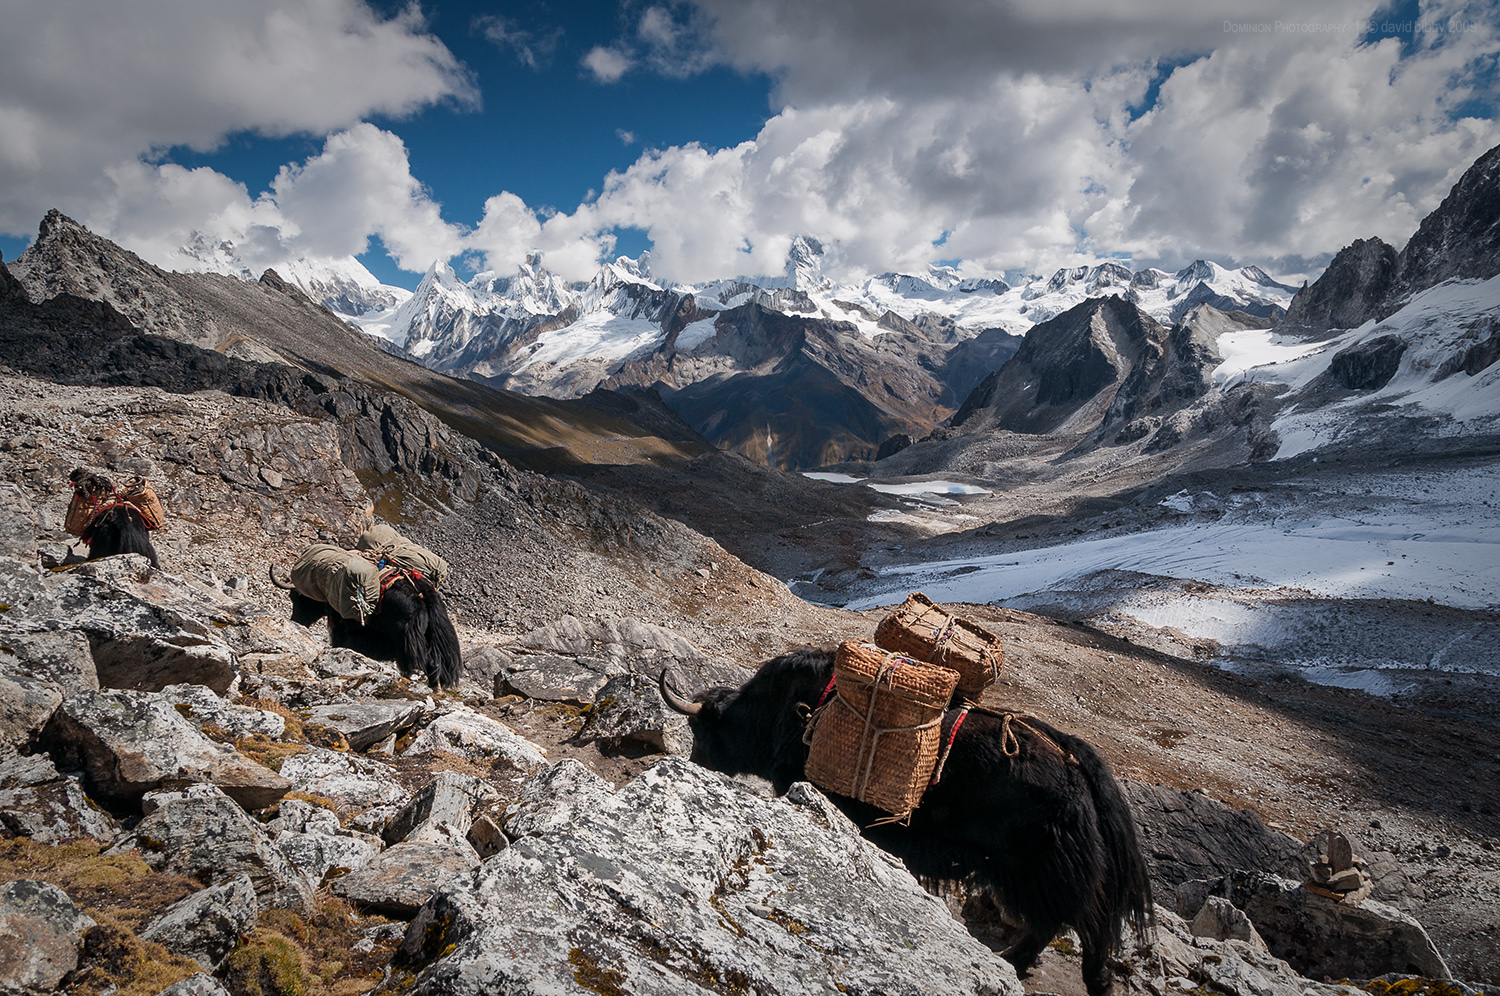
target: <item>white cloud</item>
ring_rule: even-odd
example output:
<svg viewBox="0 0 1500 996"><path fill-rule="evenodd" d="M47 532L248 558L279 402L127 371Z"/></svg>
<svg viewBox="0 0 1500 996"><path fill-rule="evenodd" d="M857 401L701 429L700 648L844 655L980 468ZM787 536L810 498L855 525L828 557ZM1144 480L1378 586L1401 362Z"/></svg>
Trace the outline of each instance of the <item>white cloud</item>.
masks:
<svg viewBox="0 0 1500 996"><path fill-rule="evenodd" d="M585 55L581 64L601 83L610 84L618 81L633 65L631 58L619 49L596 46Z"/></svg>
<svg viewBox="0 0 1500 996"><path fill-rule="evenodd" d="M353 125L369 114L405 115L444 99L473 106L478 93L457 58L426 29L416 5L386 20L358 0L200 0L187 4L163 0L50 0L6 5L0 53L0 232L29 233L47 208L57 206L86 222L132 214L109 200L132 163L175 145L206 151L239 131L269 136L327 132ZM176 187L165 173L157 194Z"/></svg>
<svg viewBox="0 0 1500 996"><path fill-rule="evenodd" d="M616 129L616 135L624 145L631 145L636 143L636 136L634 132L623 129Z"/></svg>
<svg viewBox="0 0 1500 996"><path fill-rule="evenodd" d="M1140 262L1180 263L1192 258L1284 260L1293 267L1372 234L1400 245L1473 159L1500 140L1500 122L1454 114L1467 98L1500 96L1481 70L1500 45L1481 4L1427 3L1417 35L1363 45L1363 22L1378 11L1375 0L1341 0L1309 13L1299 1L1119 4L1102 0L948 0L915 8L901 0L833 0L818 5L779 0L698 0L702 16L651 6L619 45L645 49L644 64L661 70L655 54L694 50L746 71L773 73L788 105L750 142L718 151L691 145L647 152L632 167L608 178L598 199L567 217L590 235L618 226L644 229L652 240L655 272L676 280L780 271L787 242L799 232L823 239L846 272L916 267L939 258L967 260L968 270L1047 269L1080 251L1133 253ZM1160 91L1151 109L1143 108L1154 76Z"/></svg>
<svg viewBox="0 0 1500 996"><path fill-rule="evenodd" d="M549 65L563 35L563 31L560 27L539 33L521 28L515 21L499 15L481 15L474 20L474 27L482 33L485 38L504 50L510 50L520 63L535 71Z"/></svg>

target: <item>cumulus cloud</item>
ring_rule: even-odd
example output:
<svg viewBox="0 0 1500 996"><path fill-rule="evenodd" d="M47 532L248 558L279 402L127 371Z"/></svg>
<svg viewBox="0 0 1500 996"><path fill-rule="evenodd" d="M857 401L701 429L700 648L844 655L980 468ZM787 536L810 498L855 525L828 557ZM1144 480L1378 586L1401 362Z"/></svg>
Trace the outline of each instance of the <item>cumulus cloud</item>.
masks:
<svg viewBox="0 0 1500 996"><path fill-rule="evenodd" d="M130 209L112 203L133 163L177 145L208 151L233 134L246 132L268 136L327 132L351 126L371 114L405 115L444 99L472 107L479 97L466 69L427 28L417 5L385 19L360 0L200 0L186 5L168 0L115 0L105 5L82 0L7 5L0 50L0 230L15 234L30 232L47 208L57 206L87 222L131 215ZM183 179L165 171L153 182L159 195Z"/></svg>
<svg viewBox="0 0 1500 996"><path fill-rule="evenodd" d="M611 47L595 46L583 57L582 64L594 77L600 83L609 84L619 81L631 68L634 62L627 54L618 48Z"/></svg>
<svg viewBox="0 0 1500 996"><path fill-rule="evenodd" d="M789 239L800 232L821 238L845 272L917 267L937 259L962 259L969 270L1046 269L1082 252L1130 253L1139 261L1175 265L1197 256L1303 264L1369 234L1400 244L1472 160L1500 139L1497 122L1462 112L1497 97L1492 67L1500 38L1481 4L1442 0L1425 4L1417 25L1396 26L1402 37L1370 42L1369 21L1383 17L1375 0L1335 0L1311 13L1297 1L1120 4L1101 0L944 0L916 7L898 0L834 0L816 5L780 0L698 0L696 7L651 5L617 44L641 66L675 74L717 61L745 71L771 73L786 104L750 142L717 151L691 145L647 152L632 167L608 177L599 197L567 217L590 234L630 226L648 232L657 273L677 279L780 272Z"/></svg>

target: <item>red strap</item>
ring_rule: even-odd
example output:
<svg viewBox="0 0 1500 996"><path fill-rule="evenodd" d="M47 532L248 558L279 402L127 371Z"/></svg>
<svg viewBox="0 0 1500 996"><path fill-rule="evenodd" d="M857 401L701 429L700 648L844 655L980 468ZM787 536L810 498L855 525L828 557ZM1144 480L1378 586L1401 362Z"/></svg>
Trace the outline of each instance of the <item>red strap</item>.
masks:
<svg viewBox="0 0 1500 996"><path fill-rule="evenodd" d="M836 684L836 672L830 679L819 698L813 711L815 712L823 706L833 692Z"/></svg>
<svg viewBox="0 0 1500 996"><path fill-rule="evenodd" d="M929 783L929 787L937 784L941 777L949 754L960 729L968 716L970 709L964 708L959 710L939 755L939 759L935 766L933 774Z"/></svg>

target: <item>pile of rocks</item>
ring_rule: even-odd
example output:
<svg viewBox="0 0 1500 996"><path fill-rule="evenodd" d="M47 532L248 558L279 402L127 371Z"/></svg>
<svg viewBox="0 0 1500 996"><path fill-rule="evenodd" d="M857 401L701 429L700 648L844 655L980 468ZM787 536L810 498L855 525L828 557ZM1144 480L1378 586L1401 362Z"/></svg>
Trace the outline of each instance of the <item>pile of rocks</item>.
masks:
<svg viewBox="0 0 1500 996"><path fill-rule="evenodd" d="M1350 840L1337 830L1329 829L1320 835L1326 849L1308 863L1309 878L1303 882L1303 888L1320 896L1342 902L1356 903L1370 895L1373 890L1373 884L1368 873L1368 864L1364 858L1354 853Z"/></svg>

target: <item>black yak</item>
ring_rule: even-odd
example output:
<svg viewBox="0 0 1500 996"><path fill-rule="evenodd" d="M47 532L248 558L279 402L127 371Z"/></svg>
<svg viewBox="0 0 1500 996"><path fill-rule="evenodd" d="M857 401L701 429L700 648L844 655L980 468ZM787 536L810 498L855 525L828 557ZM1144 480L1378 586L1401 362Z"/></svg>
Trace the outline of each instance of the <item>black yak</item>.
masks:
<svg viewBox="0 0 1500 996"><path fill-rule="evenodd" d="M75 468L69 476L75 491L93 510L79 537L89 548L90 559L129 553L144 555L155 568L160 566L145 519L138 509L121 498L112 482L102 475Z"/></svg>
<svg viewBox="0 0 1500 996"><path fill-rule="evenodd" d="M292 620L307 627L324 617L328 618L332 646L353 649L371 658L395 661L403 677L421 673L435 690L456 687L462 672L462 658L457 634L442 599L432 582L416 572L401 572L384 586L374 612L364 621L343 618L329 603L302 594L293 584L277 579L273 566L269 577L275 586L288 591L292 604Z"/></svg>
<svg viewBox="0 0 1500 996"><path fill-rule="evenodd" d="M1151 887L1129 806L1106 764L1087 743L1032 717L1008 725L1015 739L1008 754L1003 716L975 709L964 717L937 781L926 792L907 825L880 821L889 814L852 798L829 794L871 841L904 861L913 875L931 884L959 883L986 892L1025 932L1004 954L1023 977L1052 938L1067 925L1077 930L1082 942L1083 976L1089 996L1105 996L1114 981L1107 961L1127 923L1143 935L1151 926ZM808 713L818 703L833 674L833 650L807 648L767 661L741 688L711 688L686 701L671 693L663 671L660 688L669 705L688 716L695 737L692 761L729 774L754 774L770 780L778 794L803 777L808 750L803 738ZM943 727L946 736L955 714L950 710Z"/></svg>

